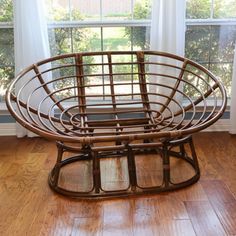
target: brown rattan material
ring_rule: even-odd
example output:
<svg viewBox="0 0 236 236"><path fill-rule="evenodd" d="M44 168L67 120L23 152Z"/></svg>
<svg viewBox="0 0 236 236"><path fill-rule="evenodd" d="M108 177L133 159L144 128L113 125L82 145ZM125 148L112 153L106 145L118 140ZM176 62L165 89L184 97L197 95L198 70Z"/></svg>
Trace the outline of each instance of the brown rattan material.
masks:
<svg viewBox="0 0 236 236"><path fill-rule="evenodd" d="M208 127L221 117L226 107L226 94L223 85L211 72L193 61L171 54L152 51L118 51L114 52L91 52L62 55L44 60L30 66L20 73L11 84L6 94L6 101L9 111L22 126L39 135L57 141L58 155L56 164L49 176L49 183L52 189L65 195L84 198L153 193L175 189L189 185L197 181L200 175L197 159L191 135ZM102 187L100 162L102 158L110 158L127 156L129 183L126 188L107 190ZM60 186L59 181L61 169L68 164L76 162L80 163L85 160L91 161L92 171L92 189L81 191L68 189ZM162 159L163 180L159 186L140 186L137 176L136 165L136 156L149 152L160 155ZM193 168L194 172L193 176L177 183L172 182L170 161L171 157L178 158L187 163ZM76 153L76 155L65 159L63 155L65 151ZM187 145L189 150L185 152Z"/></svg>

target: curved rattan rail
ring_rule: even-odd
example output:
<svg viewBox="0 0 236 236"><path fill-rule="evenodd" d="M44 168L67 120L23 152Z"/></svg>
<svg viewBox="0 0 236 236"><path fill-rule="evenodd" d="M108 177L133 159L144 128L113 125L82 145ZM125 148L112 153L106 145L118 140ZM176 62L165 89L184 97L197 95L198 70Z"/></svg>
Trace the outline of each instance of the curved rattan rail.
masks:
<svg viewBox="0 0 236 236"><path fill-rule="evenodd" d="M122 195L164 191L182 187L197 181L199 177L199 169L191 135L210 126L222 116L226 106L226 94L223 85L209 70L190 60L171 54L152 51L116 51L112 52L91 52L62 55L44 60L30 66L21 72L11 84L6 92L6 101L8 109L18 122L27 129L43 137L56 140L58 145L58 160L49 177L50 186L58 192L75 197ZM126 189L107 191L102 188L99 163L102 156L112 156L111 153L116 155L127 156L129 173L129 184ZM93 185L89 191L73 191L60 187L58 181L61 168L70 163L85 159L91 160L93 168ZM154 150L162 156L163 162L163 183L159 186L143 188L137 182L135 158L143 150ZM195 171L194 177L176 184L172 183L171 179L169 159L172 156L180 158L189 163ZM62 161L62 156L65 151L76 152L78 155ZM184 147L187 143L190 147L191 155L187 155ZM180 151L172 151L173 146L178 146ZM95 145L101 142L105 144L99 146ZM75 143L70 147L67 143ZM108 146L107 142L113 142Z"/></svg>

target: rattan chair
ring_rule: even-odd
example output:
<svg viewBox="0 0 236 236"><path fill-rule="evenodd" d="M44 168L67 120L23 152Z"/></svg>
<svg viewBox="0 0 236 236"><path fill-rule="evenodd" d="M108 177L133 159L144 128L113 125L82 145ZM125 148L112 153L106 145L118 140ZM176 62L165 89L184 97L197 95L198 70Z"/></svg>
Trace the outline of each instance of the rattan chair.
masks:
<svg viewBox="0 0 236 236"><path fill-rule="evenodd" d="M209 71L200 65L188 59L162 52L148 51L114 51L110 52L91 52L62 55L44 60L30 66L21 72L11 84L6 92L6 101L8 109L17 122L27 129L45 138L55 140L57 144L58 152L57 161L49 176L49 185L55 191L64 195L80 198L118 196L149 193L154 193L182 188L196 182L200 176L198 163L192 139L192 134L203 130L211 125L221 117L226 107L226 92L221 82ZM127 183L126 187L108 188L104 187L102 175L105 170L101 166L101 161L125 158L127 165ZM92 179L90 187L82 189L66 187L60 183L61 173L64 168L73 165L79 165L86 162L92 169L88 178ZM161 160L159 167L160 184L143 186L137 173L138 156L146 156L146 162L150 153ZM178 169L178 164L190 166L194 174L178 181L174 180L173 168ZM76 181L76 178L64 178L64 182ZM66 151L75 155L69 157L64 155ZM178 160L175 166L171 165L171 160Z"/></svg>

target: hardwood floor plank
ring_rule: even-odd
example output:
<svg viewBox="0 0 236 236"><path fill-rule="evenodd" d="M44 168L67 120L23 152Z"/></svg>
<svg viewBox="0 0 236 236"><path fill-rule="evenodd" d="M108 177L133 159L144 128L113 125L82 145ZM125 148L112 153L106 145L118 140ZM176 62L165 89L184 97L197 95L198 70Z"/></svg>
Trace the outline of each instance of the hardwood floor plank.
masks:
<svg viewBox="0 0 236 236"><path fill-rule="evenodd" d="M97 236L102 236L102 223L101 218L90 217L87 217L83 218L75 218L72 230L72 232L71 236L92 236L90 235Z"/></svg>
<svg viewBox="0 0 236 236"><path fill-rule="evenodd" d="M133 204L133 215L132 219L133 223L133 231L134 235L148 235L153 236L151 235L161 236L160 231L160 221L159 214L157 206L157 197L147 197L143 198L140 198L134 199Z"/></svg>
<svg viewBox="0 0 236 236"><path fill-rule="evenodd" d="M235 157L236 149L236 136L232 136L225 133L200 133L194 136L194 140L202 174L199 182L189 187L176 191L154 195L97 201L80 201L61 196L52 192L47 183L48 173L54 165L56 160L56 148L53 142L38 138L28 138L18 139L14 137L0 137L0 235L7 236L19 236L28 235L33 236L43 235L47 236L52 235L136 235L152 235L156 236L188 235L206 236L217 235L236 235L236 175L236 161ZM141 183L145 185L147 180L149 184L156 184L161 178L160 160L150 155L138 159L139 168L139 175ZM104 179L109 189L114 184L124 184L127 180L126 159L118 161L114 159L104 165L106 171ZM85 178L88 169L84 168L77 176ZM177 179L188 173L181 173L176 169L174 173ZM72 180L77 175L71 174ZM116 171L108 168L114 168L117 167ZM113 179L109 178L110 172ZM148 173L142 172L152 170ZM174 165L178 162L174 161Z"/></svg>
<svg viewBox="0 0 236 236"><path fill-rule="evenodd" d="M203 187L205 192L207 195L209 200L214 204L222 204L226 203L233 202L236 200L228 188L222 180L202 180L200 182Z"/></svg>
<svg viewBox="0 0 236 236"><path fill-rule="evenodd" d="M120 200L114 200L116 201L111 201L103 202L103 209L104 213L103 220L103 234L104 236L117 235L125 235L129 236L133 235L133 219L132 221L133 210L132 201Z"/></svg>
<svg viewBox="0 0 236 236"><path fill-rule="evenodd" d="M12 229L8 227L14 223L18 224L17 222L18 216L21 217L21 212L25 205L28 204L27 199L31 198L32 191L43 183L42 181L37 181L40 174L40 163L37 159L38 155L29 155L26 159L24 165L19 166L18 171L15 171L15 167L11 170L16 173L2 179L4 187L4 192L0 196L1 207L0 210L1 211L0 218L0 236L2 231L6 234L8 229ZM31 209L34 205L30 205ZM37 191L37 196L40 193ZM40 159L43 160L44 157ZM24 213L23 216L24 218Z"/></svg>
<svg viewBox="0 0 236 236"><path fill-rule="evenodd" d="M178 219L180 220L189 219L189 217L183 201L173 196L173 194L162 194L157 197L157 201L156 205L158 210L160 219L171 219L173 220Z"/></svg>
<svg viewBox="0 0 236 236"><path fill-rule="evenodd" d="M49 195L47 200L48 201L46 201L40 205L40 209L37 213L29 229L29 232L34 236L39 235L41 236L54 235L54 232L57 227L57 223L58 219L60 216L58 216L57 205L56 199L55 197L51 197L50 199Z"/></svg>
<svg viewBox="0 0 236 236"><path fill-rule="evenodd" d="M206 193L205 193L203 188L199 182L197 183L186 188L185 188L175 191L168 193L175 198L181 201L208 201L208 199Z"/></svg>
<svg viewBox="0 0 236 236"><path fill-rule="evenodd" d="M198 236L222 236L227 235L219 219L218 218L209 202L203 201L187 201L186 203L185 201L186 208L193 225L195 231Z"/></svg>
<svg viewBox="0 0 236 236"><path fill-rule="evenodd" d="M233 201L235 202L225 203L222 205L214 205L213 207L217 215L220 220L226 231L229 235L236 235L236 201Z"/></svg>
<svg viewBox="0 0 236 236"><path fill-rule="evenodd" d="M217 215L225 229L227 233L231 235L235 235L236 233L236 201L234 197L222 180L209 180L205 181L201 181L201 185L202 184L209 199L209 200L213 207Z"/></svg>
<svg viewBox="0 0 236 236"><path fill-rule="evenodd" d="M161 220L160 225L161 223L160 231L160 235L163 236L196 236L192 224L190 220L169 220L165 219L167 220Z"/></svg>

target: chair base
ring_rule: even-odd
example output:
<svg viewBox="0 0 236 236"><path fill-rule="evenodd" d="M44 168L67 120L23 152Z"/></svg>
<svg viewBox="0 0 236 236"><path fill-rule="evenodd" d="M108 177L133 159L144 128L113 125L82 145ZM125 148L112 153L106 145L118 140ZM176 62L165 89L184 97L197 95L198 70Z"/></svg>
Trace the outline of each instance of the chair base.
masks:
<svg viewBox="0 0 236 236"><path fill-rule="evenodd" d="M191 135L182 139L155 143L153 142L145 142L141 144L132 144L118 145L110 147L94 147L88 146L81 148L70 147L62 143L57 142L58 152L58 156L56 164L49 175L48 182L51 189L60 194L71 197L84 199L95 198L117 197L134 195L151 194L174 190L188 186L198 181L200 177L200 172L197 158ZM68 165L77 162L85 161L86 160L92 163L92 184L91 189L83 191L78 191L65 188L61 186L59 182L60 172L62 168ZM128 181L127 187L120 189L111 189L113 190L104 189L101 176L100 160L103 158L113 158L115 157L127 157ZM136 158L139 154L148 154L150 153L154 155L157 154L161 157L162 162L161 171L162 177L161 184L157 186L140 186L137 176L136 165ZM170 161L171 158L177 158L191 166L194 172L192 176L180 182L174 183L172 179L172 175ZM62 160L64 152L75 152L77 155ZM186 151L186 145L189 145L189 155ZM173 151L174 146L178 151Z"/></svg>

